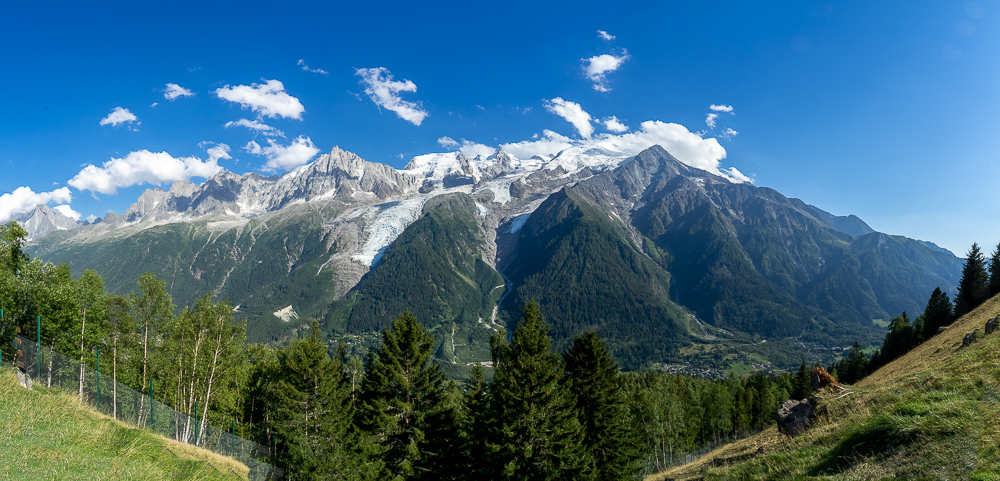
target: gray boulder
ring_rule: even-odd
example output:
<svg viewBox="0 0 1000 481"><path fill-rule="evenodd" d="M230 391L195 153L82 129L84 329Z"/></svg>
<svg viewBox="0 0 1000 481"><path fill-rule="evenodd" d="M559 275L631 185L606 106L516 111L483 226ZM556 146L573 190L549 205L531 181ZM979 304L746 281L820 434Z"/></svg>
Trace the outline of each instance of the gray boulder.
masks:
<svg viewBox="0 0 1000 481"><path fill-rule="evenodd" d="M788 400L780 407L776 414L777 427L780 432L791 436L796 435L802 432L806 429L820 398L815 397L802 400Z"/></svg>

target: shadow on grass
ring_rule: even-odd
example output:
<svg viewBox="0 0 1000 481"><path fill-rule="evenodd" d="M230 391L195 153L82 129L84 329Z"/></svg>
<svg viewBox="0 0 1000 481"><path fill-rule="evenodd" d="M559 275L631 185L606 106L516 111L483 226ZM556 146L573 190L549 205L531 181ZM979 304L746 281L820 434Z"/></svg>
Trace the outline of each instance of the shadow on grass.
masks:
<svg viewBox="0 0 1000 481"><path fill-rule="evenodd" d="M809 475L827 475L840 473L850 468L857 460L888 455L912 443L915 439L913 433L906 429L906 425L897 417L886 415L880 415L872 418L842 440L810 471Z"/></svg>

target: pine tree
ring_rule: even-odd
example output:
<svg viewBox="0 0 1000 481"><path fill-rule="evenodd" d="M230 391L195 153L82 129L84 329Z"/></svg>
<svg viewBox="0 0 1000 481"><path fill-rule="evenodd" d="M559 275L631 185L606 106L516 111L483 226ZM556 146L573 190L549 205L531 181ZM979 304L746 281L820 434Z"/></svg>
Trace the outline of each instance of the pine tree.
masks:
<svg viewBox="0 0 1000 481"><path fill-rule="evenodd" d="M958 292L956 296L954 317L957 318L971 311L985 300L989 294L990 284L990 279L986 269L986 262L978 244L974 243L967 255L958 288Z"/></svg>
<svg viewBox="0 0 1000 481"><path fill-rule="evenodd" d="M477 363L472 369L461 400L461 413L459 420L460 447L455 454L453 464L452 479L459 480L471 480L488 479L493 474L489 470L489 466L483 461L488 458L486 434L490 431L492 420L489 416L490 395L487 391L487 385L482 363Z"/></svg>
<svg viewBox="0 0 1000 481"><path fill-rule="evenodd" d="M542 317L537 302L532 301L521 310L522 315L509 344L500 333L491 338L491 350L496 371L491 388L492 400L491 407L492 415L497 421L490 448L495 450L493 470L500 475L500 479L541 481L545 480L592 479L593 466L584 443L584 431L576 416L573 397L567 386L560 357L551 350L547 324Z"/></svg>
<svg viewBox="0 0 1000 481"><path fill-rule="evenodd" d="M382 345L367 358L359 399L358 423L368 432L374 434L380 445L385 466L384 479L408 479L427 472L436 463L431 457L448 453L427 453L427 432L433 420L441 418L444 409L443 373L437 362L431 362L432 337L421 325L413 314L407 311L392 321L391 328L382 331Z"/></svg>
<svg viewBox="0 0 1000 481"><path fill-rule="evenodd" d="M922 321L921 326L923 339L928 339L936 334L939 328L949 325L954 318L954 309L948 295L939 288L936 288L933 292L922 315Z"/></svg>
<svg viewBox="0 0 1000 481"><path fill-rule="evenodd" d="M796 374L794 388L791 397L798 400L805 399L812 394L811 375L810 371L807 367L803 359Z"/></svg>
<svg viewBox="0 0 1000 481"><path fill-rule="evenodd" d="M364 445L360 434L354 428L349 388L339 360L328 358L325 344L319 340L319 326L314 320L310 336L296 341L278 353L279 377L272 394L275 404L275 422L281 463L287 471L289 479L302 480L359 480L376 479L379 463L368 460L362 451Z"/></svg>
<svg viewBox="0 0 1000 481"><path fill-rule="evenodd" d="M852 384L864 378L868 373L868 359L860 347L859 343L856 341L842 362L841 361L839 372L840 376L837 380L843 383Z"/></svg>
<svg viewBox="0 0 1000 481"><path fill-rule="evenodd" d="M989 269L989 292L991 297L999 293L1000 293L1000 243L998 243L990 258Z"/></svg>
<svg viewBox="0 0 1000 481"><path fill-rule="evenodd" d="M608 350L603 340L594 331L588 331L575 338L571 347L564 353L563 358L570 389L576 399L577 417L586 430L584 442L590 456L597 466L596 480L614 480L631 479L637 472L639 456L637 443L630 429L624 424L628 410L624 392L619 380L620 374L619 366Z"/></svg>

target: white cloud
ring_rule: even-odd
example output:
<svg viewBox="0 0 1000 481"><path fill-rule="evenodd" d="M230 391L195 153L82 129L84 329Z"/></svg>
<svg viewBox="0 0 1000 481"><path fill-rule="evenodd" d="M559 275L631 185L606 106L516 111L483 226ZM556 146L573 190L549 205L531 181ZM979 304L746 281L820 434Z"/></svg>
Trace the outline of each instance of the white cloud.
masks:
<svg viewBox="0 0 1000 481"><path fill-rule="evenodd" d="M612 116L602 119L601 121L605 126L607 130L617 133L621 133L626 131L630 129L617 119L616 116Z"/></svg>
<svg viewBox="0 0 1000 481"><path fill-rule="evenodd" d="M234 87L226 86L215 91L216 95L221 99L240 104L244 108L250 108L261 117L282 117L302 120L301 114L306 110L299 100L285 92L283 83L277 80L267 80L265 84L238 85Z"/></svg>
<svg viewBox="0 0 1000 481"><path fill-rule="evenodd" d="M544 130L542 138L538 139L537 134L531 138L539 140L527 140L516 143L501 144L500 148L520 159L528 159L536 155L541 157L546 158L574 145L573 139L559 134L550 130Z"/></svg>
<svg viewBox="0 0 1000 481"><path fill-rule="evenodd" d="M716 125L717 118L720 114L710 113L706 115L706 117L705 122L709 128L714 129Z"/></svg>
<svg viewBox="0 0 1000 481"><path fill-rule="evenodd" d="M243 118L234 121L230 121L223 125L226 129L234 126L243 127L263 133L266 135L273 135L282 137L286 137L284 133L276 128L256 120L251 120Z"/></svg>
<svg viewBox="0 0 1000 481"><path fill-rule="evenodd" d="M608 54L604 54L582 60L587 63L584 67L584 72L588 78L594 83L593 88L600 92L607 92L611 90L607 85L607 74L618 69L630 56L624 49L621 56L617 56Z"/></svg>
<svg viewBox="0 0 1000 481"><path fill-rule="evenodd" d="M204 148L210 146L206 151L209 155L209 161L212 162L222 159L233 159L229 154L231 147L224 143L218 143L203 141L198 144L199 148Z"/></svg>
<svg viewBox="0 0 1000 481"><path fill-rule="evenodd" d="M304 59L299 59L297 65L302 66L302 70L304 71L326 75L330 73L322 69L315 69L311 68L306 64Z"/></svg>
<svg viewBox="0 0 1000 481"><path fill-rule="evenodd" d="M578 103L567 101L559 97L553 99L544 101L545 108L550 112L562 117L573 125L582 137L588 138L594 133L594 128L591 123L591 116L586 112L582 108Z"/></svg>
<svg viewBox="0 0 1000 481"><path fill-rule="evenodd" d="M612 35L607 32L602 30L598 30L597 33L598 33L598 37L604 40L609 41L613 40L617 37L613 35Z"/></svg>
<svg viewBox="0 0 1000 481"><path fill-rule="evenodd" d="M67 183L79 190L89 190L96 193L117 194L117 189L144 183L160 185L177 181L188 181L193 177L209 178L222 170L215 159L204 161L197 157L174 157L166 152L151 152L147 150L132 151L124 158L113 158L103 163L101 167L87 165Z"/></svg>
<svg viewBox="0 0 1000 481"><path fill-rule="evenodd" d="M445 136L437 139L437 143L443 147L448 148L452 148L457 147L461 144L448 136Z"/></svg>
<svg viewBox="0 0 1000 481"><path fill-rule="evenodd" d="M173 83L167 83L164 92L164 97L167 99L172 101L179 97L194 96L195 94L190 90L182 87L177 84Z"/></svg>
<svg viewBox="0 0 1000 481"><path fill-rule="evenodd" d="M394 112L401 118L418 126L429 114L424 110L420 109L416 103L402 100L398 93L403 92L417 92L417 87L411 80L393 81L393 77L387 69L383 67L378 68L356 69L356 75L362 78L361 82L365 87L364 91L371 99L378 106Z"/></svg>
<svg viewBox="0 0 1000 481"><path fill-rule="evenodd" d="M451 149L455 148L464 156L469 159L474 159L478 157L486 158L494 154L497 150L496 148L463 139L459 142L449 137L445 136L438 139L437 143L446 148Z"/></svg>
<svg viewBox="0 0 1000 481"><path fill-rule="evenodd" d="M85 218L85 222L92 223L98 219L97 215L91 214Z"/></svg>
<svg viewBox="0 0 1000 481"><path fill-rule="evenodd" d="M269 146L262 147L254 141L249 142L242 148L251 154L264 156L269 160L262 169L271 172L281 170L286 171L308 163L320 151L308 137L299 136L287 146L275 143L273 139L268 139Z"/></svg>
<svg viewBox="0 0 1000 481"><path fill-rule="evenodd" d="M616 135L608 133L596 135L592 138L580 139L573 139L545 130L541 139L505 144L499 146L505 151L520 159L527 159L537 154L544 158L567 149L574 151L601 151L610 156L626 157L634 155L654 145L659 145L683 163L727 178L734 182L746 182L751 180L734 168L720 169L721 161L728 154L716 138L704 138L697 133L689 131L685 126L675 123L667 123L660 121L641 122L639 130Z"/></svg>
<svg viewBox="0 0 1000 481"><path fill-rule="evenodd" d="M69 203L72 199L70 188L64 187L48 192L42 192L36 193L29 187L23 186L14 190L13 192L0 195L0 222L6 222L15 216L30 212L39 204L49 204L50 202Z"/></svg>
<svg viewBox="0 0 1000 481"><path fill-rule="evenodd" d="M64 204L53 207L53 209L63 215L72 219L76 221L80 221L81 214L73 209L67 204Z"/></svg>
<svg viewBox="0 0 1000 481"><path fill-rule="evenodd" d="M739 134L739 133L731 128L727 128L719 135L722 137L728 139L730 139L735 136Z"/></svg>
<svg viewBox="0 0 1000 481"><path fill-rule="evenodd" d="M158 104L157 102L153 102L155 103L151 104L151 107L155 108Z"/></svg>
<svg viewBox="0 0 1000 481"><path fill-rule="evenodd" d="M722 112L733 113L734 108L730 105L719 105L711 104L710 106L710 110L717 112Z"/></svg>
<svg viewBox="0 0 1000 481"><path fill-rule="evenodd" d="M137 117L127 109L120 107L116 107L109 115L100 121L101 126L110 124L116 128L119 124L137 122Z"/></svg>

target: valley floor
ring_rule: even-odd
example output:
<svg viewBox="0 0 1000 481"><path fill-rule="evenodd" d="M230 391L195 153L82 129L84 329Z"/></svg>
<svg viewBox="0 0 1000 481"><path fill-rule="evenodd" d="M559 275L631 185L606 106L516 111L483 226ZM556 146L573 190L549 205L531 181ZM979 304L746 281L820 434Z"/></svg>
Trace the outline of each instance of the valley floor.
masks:
<svg viewBox="0 0 1000 481"><path fill-rule="evenodd" d="M999 295L958 320L945 331L874 373L851 388L852 393L841 398L829 392L822 393L816 421L808 431L796 437L787 437L772 427L752 437L721 447L695 462L648 477L646 481L702 479L969 479L1000 480L1000 333L985 335L981 331L972 346L962 348L962 338L1000 312Z"/></svg>

